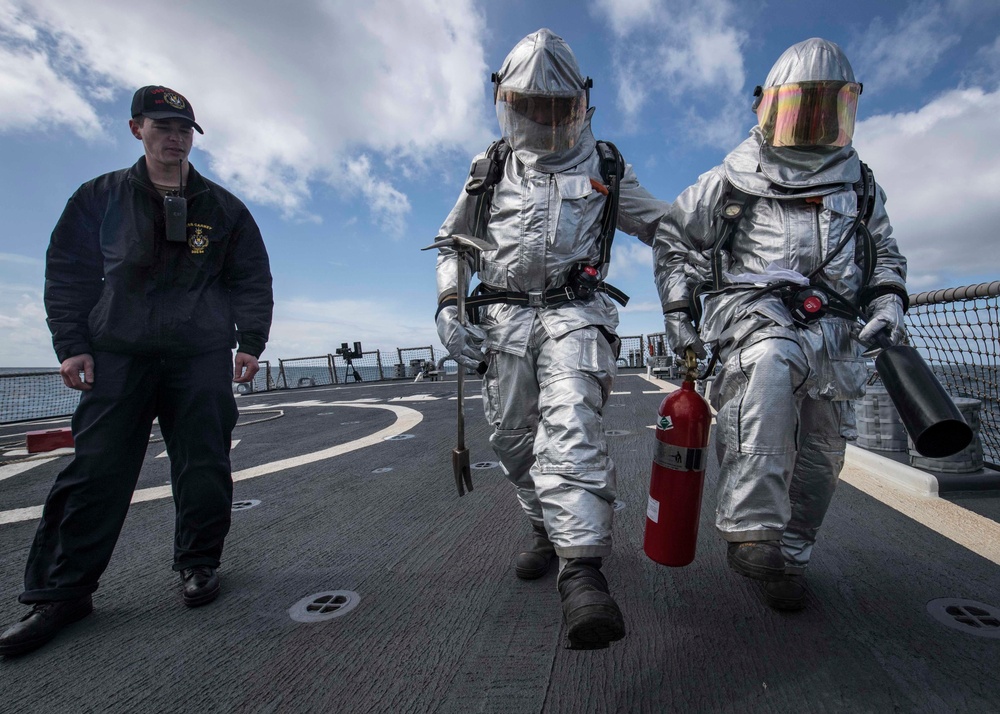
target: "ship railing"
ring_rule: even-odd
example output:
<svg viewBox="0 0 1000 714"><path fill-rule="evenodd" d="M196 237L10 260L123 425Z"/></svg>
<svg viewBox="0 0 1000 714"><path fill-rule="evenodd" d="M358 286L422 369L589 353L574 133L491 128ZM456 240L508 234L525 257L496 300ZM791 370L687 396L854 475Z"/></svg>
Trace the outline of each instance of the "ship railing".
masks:
<svg viewBox="0 0 1000 714"><path fill-rule="evenodd" d="M979 400L980 437L984 462L995 469L1000 463L1000 352L1000 280L975 285L924 292L910 296L910 305L905 317L909 341L927 361L946 389L952 396Z"/></svg>
<svg viewBox="0 0 1000 714"><path fill-rule="evenodd" d="M911 344L926 358L951 395L981 400L981 433L985 462L992 464L1000 463L1000 396L998 392L998 371L1000 343L1000 316L998 308L1000 281L912 294L906 321ZM261 369L250 384L234 386L242 394L309 387L392 380L437 379L457 372L458 366L441 347L427 346L381 348L365 351L348 362L341 353L278 359L276 369L268 359L260 362ZM57 369L0 374L0 423L70 416L79 401L80 393L65 388ZM662 332L620 337L619 369L642 368L675 379L678 375L676 361ZM698 367L703 371L707 360Z"/></svg>

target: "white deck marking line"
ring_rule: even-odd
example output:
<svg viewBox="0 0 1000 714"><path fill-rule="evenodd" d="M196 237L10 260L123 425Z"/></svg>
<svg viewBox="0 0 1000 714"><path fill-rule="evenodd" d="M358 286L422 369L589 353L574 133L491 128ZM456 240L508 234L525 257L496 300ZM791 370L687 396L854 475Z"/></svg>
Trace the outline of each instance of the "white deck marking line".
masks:
<svg viewBox="0 0 1000 714"><path fill-rule="evenodd" d="M236 447L240 443L241 439L235 439L231 441L231 449ZM168 454L166 449L155 458L166 458Z"/></svg>
<svg viewBox="0 0 1000 714"><path fill-rule="evenodd" d="M52 457L35 460L19 462L0 466L0 481L10 478L33 468L52 461L59 458L57 455Z"/></svg>
<svg viewBox="0 0 1000 714"><path fill-rule="evenodd" d="M233 481L242 481L329 459L362 448L382 443L385 438L403 433L413 428L423 420L423 414L411 408L395 405L381 404L377 405L347 402L333 402L328 405L387 410L396 414L396 421L391 425L368 436L323 450L261 465L233 473ZM0 512L0 525L37 519L41 517L43 506L36 506ZM172 497L170 485L139 490L133 494L132 503L136 503ZM285 406L298 406L293 403Z"/></svg>
<svg viewBox="0 0 1000 714"><path fill-rule="evenodd" d="M926 527L994 563L1000 566L1000 524L944 499L903 490L880 479L850 461L845 466L840 477L843 481ZM871 524L874 529L878 524Z"/></svg>

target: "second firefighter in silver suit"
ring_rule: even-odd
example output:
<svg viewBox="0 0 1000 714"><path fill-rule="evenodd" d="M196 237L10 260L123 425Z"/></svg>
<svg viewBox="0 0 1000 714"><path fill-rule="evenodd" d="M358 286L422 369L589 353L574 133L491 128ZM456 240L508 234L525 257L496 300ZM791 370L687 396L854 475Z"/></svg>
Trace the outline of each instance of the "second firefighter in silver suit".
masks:
<svg viewBox="0 0 1000 714"><path fill-rule="evenodd" d="M893 342L901 340L906 267L893 236L881 187L874 186L874 204L867 225L876 249L866 276L858 233L837 249L858 216L861 164L851 142L859 86L845 54L832 42L813 38L790 47L775 63L753 105L760 121L743 143L680 195L664 219L655 249L657 282L665 313L667 337L675 351L709 342L720 359L721 369L711 388L711 401L718 410L716 436L720 467L716 527L729 545L729 564L743 575L764 580L768 604L786 610L803 606L805 591L801 580L842 469L847 441L856 437L853 400L863 396L866 371L854 319L835 310L808 322L794 321L788 300L759 288L782 280L824 286L863 310L869 319L859 338L865 344L883 327ZM722 280L711 283L711 252L722 225L718 216L727 199L728 184L750 196L743 216L735 225L729 245L719 252ZM688 307L692 288L704 280L710 284L698 333Z"/></svg>
<svg viewBox="0 0 1000 714"><path fill-rule="evenodd" d="M470 367L485 361L483 394L486 417L493 429L491 442L535 535L533 550L518 555L517 574L524 579L544 576L554 551L563 566L559 581L572 646L601 647L624 635L624 625L600 571L602 557L611 554L613 506L616 495L615 467L609 455L601 417L616 374L618 314L613 302L601 291L586 298L551 301L552 292L570 285L581 268L606 274L599 244L602 214L609 197L602 175L597 143L590 127L589 86L568 44L545 28L527 36L513 48L495 77L497 113L504 139L511 149L493 190L483 236L498 247L469 265L488 291L518 293L527 303L482 306L479 328L459 326L455 306L438 309L438 333L451 354ZM630 165L621 176L617 228L651 245L665 206L640 186ZM476 197L464 191L437 235L476 234ZM442 248L437 264L437 288L440 302L466 286L457 286L456 253ZM580 614L599 601L606 606L606 617L587 618Z"/></svg>

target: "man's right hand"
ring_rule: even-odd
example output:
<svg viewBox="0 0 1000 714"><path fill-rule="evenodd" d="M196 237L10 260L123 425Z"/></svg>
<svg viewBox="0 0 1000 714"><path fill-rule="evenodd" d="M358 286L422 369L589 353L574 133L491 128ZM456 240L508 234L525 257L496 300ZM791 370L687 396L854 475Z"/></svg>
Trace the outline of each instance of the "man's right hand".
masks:
<svg viewBox="0 0 1000 714"><path fill-rule="evenodd" d="M61 363L60 374L65 385L70 388L83 391L90 391L94 382L94 360L90 354L82 354L68 358ZM81 380L81 371L83 375Z"/></svg>
<svg viewBox="0 0 1000 714"><path fill-rule="evenodd" d="M452 304L441 309L436 318L436 324L439 338L448 351L450 357L466 367L477 369L485 360L485 356L481 348L486 336L482 329L473 325L462 325L459 320L457 307Z"/></svg>
<svg viewBox="0 0 1000 714"><path fill-rule="evenodd" d="M707 355L705 347L687 313L682 311L666 313L665 318L665 335L667 343L677 356L684 357L688 347L692 348L698 357L704 359Z"/></svg>

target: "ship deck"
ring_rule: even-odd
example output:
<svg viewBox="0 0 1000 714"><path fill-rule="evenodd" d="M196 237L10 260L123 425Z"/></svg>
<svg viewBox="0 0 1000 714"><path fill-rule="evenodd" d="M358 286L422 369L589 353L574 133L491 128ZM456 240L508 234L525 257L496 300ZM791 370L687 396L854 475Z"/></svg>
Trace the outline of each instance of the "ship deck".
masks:
<svg viewBox="0 0 1000 714"><path fill-rule="evenodd" d="M697 558L685 568L665 568L646 558L642 547L655 417L667 383L623 372L605 412L605 426L620 478L613 551L604 568L625 617L628 637L603 651L565 650L554 571L536 582L515 579L511 557L528 542L528 527L488 444L477 379L467 381L467 442L474 464L474 492L458 498L451 471L457 382L373 383L238 396L241 415L232 455L237 505L222 567L223 590L216 603L197 609L184 608L171 560L173 509L163 442L151 442L129 517L95 600L95 612L34 653L0 661L0 712L864 712L993 712L1000 706L1000 629L989 618L1000 611L1000 491L956 492L943 499L883 477L879 460L850 456L810 567L808 608L796 613L773 612L761 602L760 586L727 569L724 543L712 528L718 467L712 457L707 473ZM47 490L69 457L56 454L26 462L9 453L0 458L0 620L4 628L26 612L16 601L29 546ZM356 593L357 605L332 619L306 623L291 618L290 608L314 594ZM987 615L977 624L931 613L927 604L946 598L985 604ZM26 430L22 424L0 428L0 437ZM69 420L52 420L31 429L66 425Z"/></svg>

